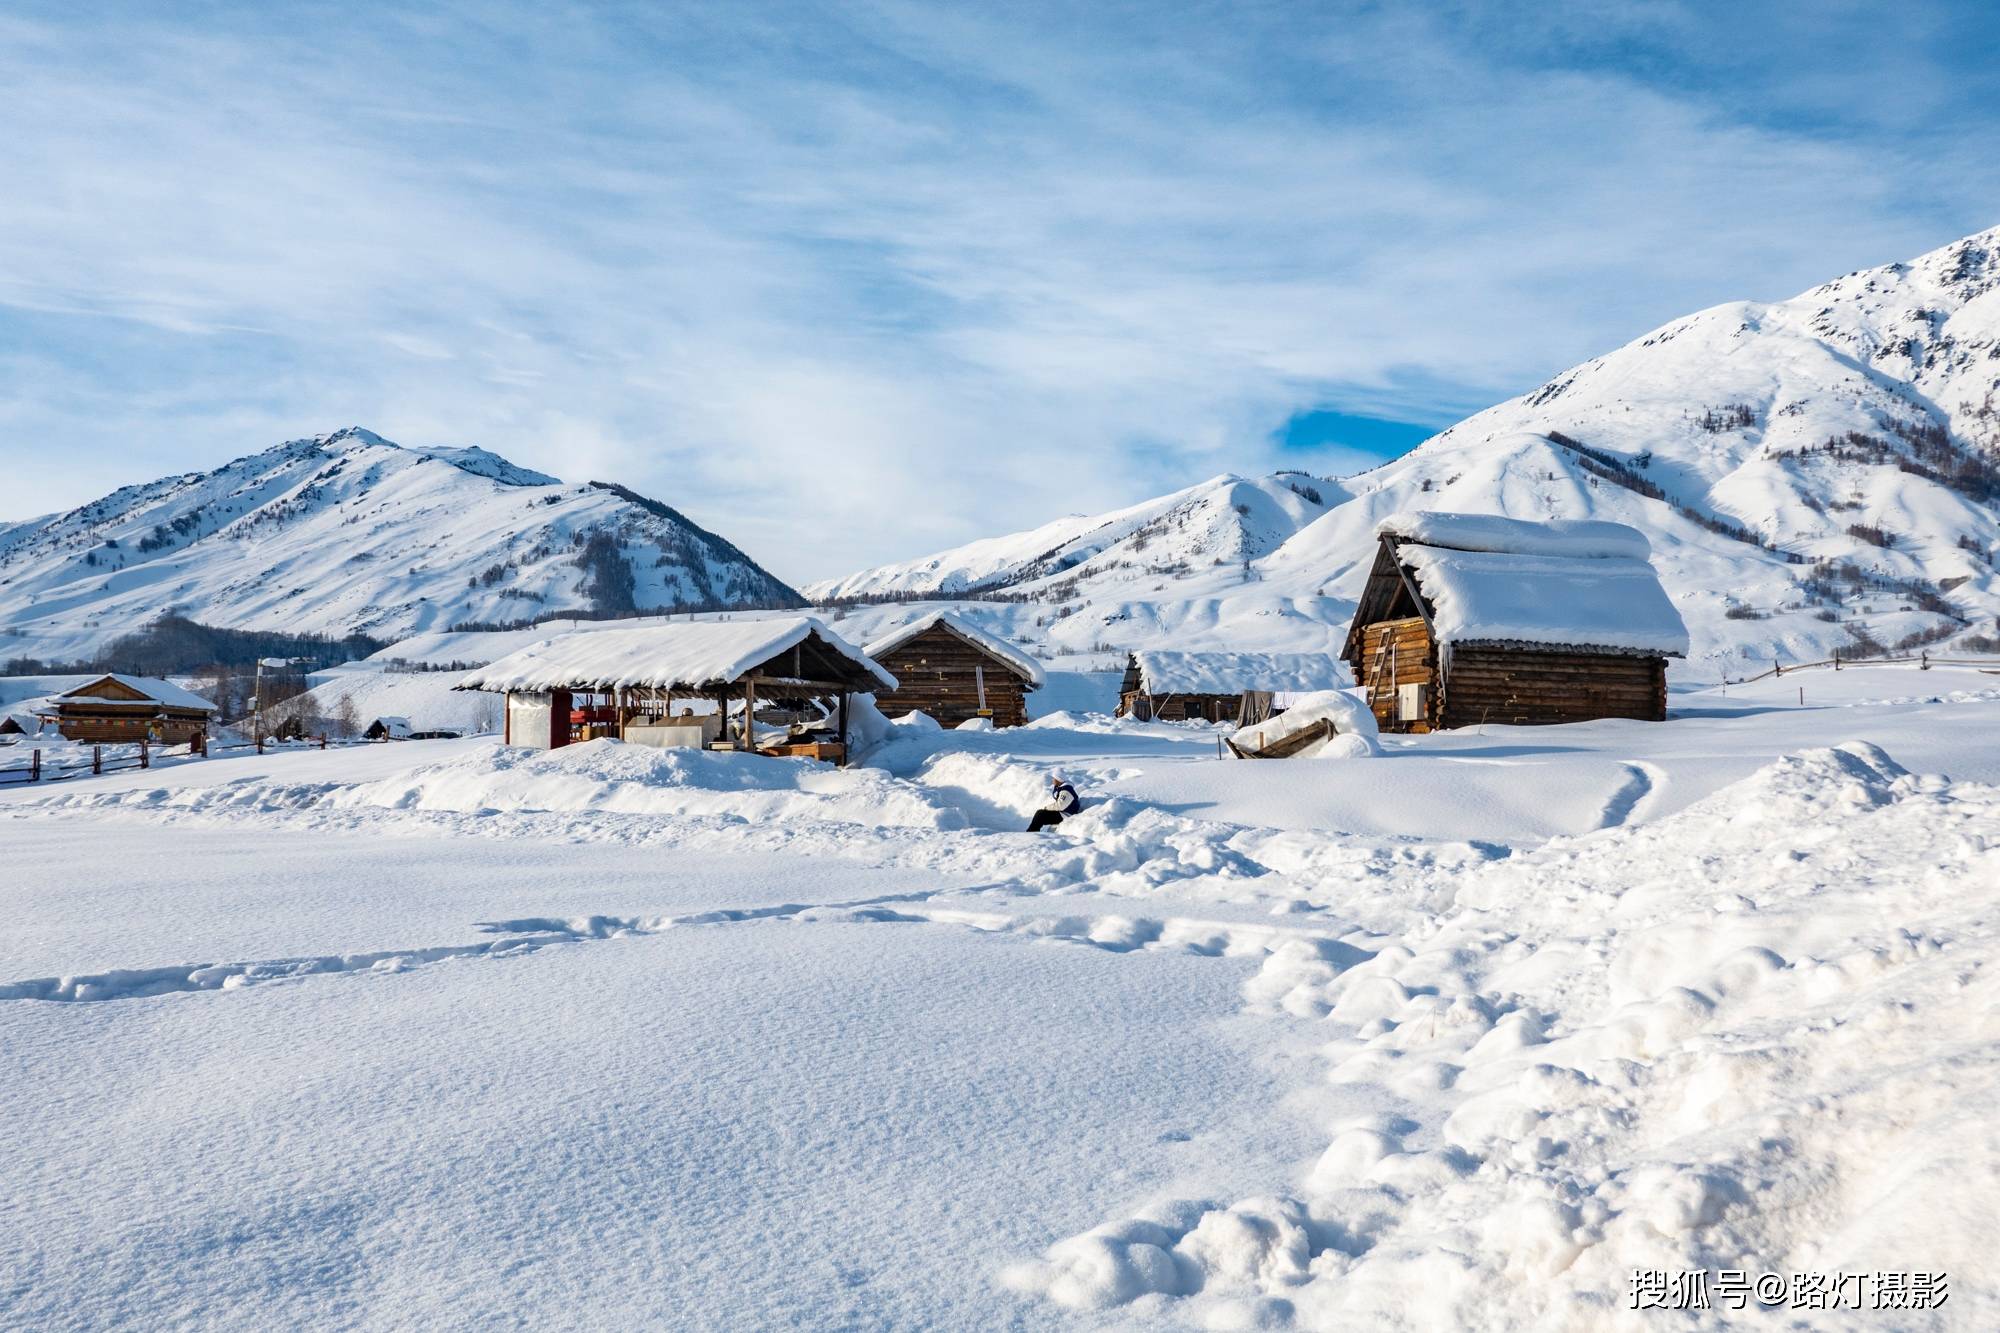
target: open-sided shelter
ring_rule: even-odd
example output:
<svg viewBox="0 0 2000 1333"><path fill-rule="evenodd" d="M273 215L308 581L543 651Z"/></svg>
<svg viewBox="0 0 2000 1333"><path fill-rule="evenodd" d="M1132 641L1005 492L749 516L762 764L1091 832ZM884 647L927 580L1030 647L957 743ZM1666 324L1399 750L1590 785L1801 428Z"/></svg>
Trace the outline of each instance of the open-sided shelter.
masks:
<svg viewBox="0 0 2000 1333"><path fill-rule="evenodd" d="M1280 653L1141 651L1130 654L1120 696L1119 713L1142 720L1182 720L1225 721L1248 725L1268 714L1274 698L1337 689L1349 684L1342 661L1331 653Z"/></svg>
<svg viewBox="0 0 2000 1333"><path fill-rule="evenodd" d="M894 691L896 678L812 616L796 616L574 632L534 644L464 676L453 688L496 691L506 695L504 742L547 749L602 735L662 747L709 746L846 761L848 698L854 692ZM759 704L801 707L814 698L833 703L830 728L805 727L783 741L756 742L754 720ZM730 708L741 703L737 725L724 736Z"/></svg>
<svg viewBox="0 0 2000 1333"><path fill-rule="evenodd" d="M66 739L85 742L182 744L205 738L210 716L217 711L213 703L187 690L161 679L111 672L46 701L42 715Z"/></svg>
<svg viewBox="0 0 2000 1333"><path fill-rule="evenodd" d="M867 644L866 654L897 677L897 689L876 695L877 706L889 714L918 710L950 728L975 718L989 718L995 726L1016 726L1027 722L1026 695L1046 683L1042 665L1017 646L942 609L919 618Z"/></svg>
<svg viewBox="0 0 2000 1333"><path fill-rule="evenodd" d="M1483 723L1542 724L1609 718L1664 720L1666 707L1665 659L1687 654L1688 632L1652 567L1645 534L1623 524L1581 520L1522 521L1498 516L1419 512L1394 515L1379 524L1377 553L1343 651L1382 728L1421 732Z"/></svg>

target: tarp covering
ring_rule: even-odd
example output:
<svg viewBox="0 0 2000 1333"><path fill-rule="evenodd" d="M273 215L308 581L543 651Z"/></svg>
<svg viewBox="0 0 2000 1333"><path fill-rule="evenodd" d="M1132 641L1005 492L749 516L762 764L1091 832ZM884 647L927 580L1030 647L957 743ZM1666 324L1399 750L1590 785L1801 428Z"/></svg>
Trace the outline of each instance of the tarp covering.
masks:
<svg viewBox="0 0 2000 1333"><path fill-rule="evenodd" d="M864 651L871 657L878 658L886 655L926 632L941 625L1006 664L1029 683L1030 688L1040 688L1046 679L1042 665L1008 640L978 628L959 616L943 610L938 610L911 622L869 643Z"/></svg>
<svg viewBox="0 0 2000 1333"><path fill-rule="evenodd" d="M698 622L567 634L535 643L464 676L454 688L504 691L592 690L637 687L668 688L713 688L732 684L759 666L811 638L824 649L850 662L876 689L893 690L897 683L892 675L813 616L719 622Z"/></svg>
<svg viewBox="0 0 2000 1333"><path fill-rule="evenodd" d="M1141 651L1134 654L1140 675L1140 691L1149 695L1186 694L1228 695L1247 691L1306 692L1339 689L1352 683L1345 663L1331 653L1201 653L1166 651Z"/></svg>

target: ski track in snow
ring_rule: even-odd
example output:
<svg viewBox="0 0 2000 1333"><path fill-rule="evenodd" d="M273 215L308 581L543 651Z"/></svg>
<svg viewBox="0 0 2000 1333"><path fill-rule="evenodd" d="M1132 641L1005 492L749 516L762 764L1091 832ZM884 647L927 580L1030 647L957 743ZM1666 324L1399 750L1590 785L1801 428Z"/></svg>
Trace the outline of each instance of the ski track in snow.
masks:
<svg viewBox="0 0 2000 1333"><path fill-rule="evenodd" d="M642 937L677 929L775 922L932 924L1039 941L1071 942L1115 954L1156 947L1205 956L1255 957L1303 940L1316 950L1334 946L1358 963L1367 953L1316 930L1179 918L1157 919L1109 915L1023 916L955 909L923 910L906 906L935 900L943 890L820 904L792 903L751 908L711 909L690 914L654 917L585 916L523 918L475 923L475 929L505 938L475 943L267 960L116 969L95 973L0 982L0 1001L90 1003L152 998L175 993L242 990L252 985L360 973L395 976L428 964L458 960L519 958L550 946ZM968 890L954 890L951 897L966 897Z"/></svg>
<svg viewBox="0 0 2000 1333"><path fill-rule="evenodd" d="M1596 827L1602 830L1640 821L1642 807L1652 795L1664 776L1656 766L1640 761L1628 761L1623 766L1629 775L1626 781L1610 798Z"/></svg>

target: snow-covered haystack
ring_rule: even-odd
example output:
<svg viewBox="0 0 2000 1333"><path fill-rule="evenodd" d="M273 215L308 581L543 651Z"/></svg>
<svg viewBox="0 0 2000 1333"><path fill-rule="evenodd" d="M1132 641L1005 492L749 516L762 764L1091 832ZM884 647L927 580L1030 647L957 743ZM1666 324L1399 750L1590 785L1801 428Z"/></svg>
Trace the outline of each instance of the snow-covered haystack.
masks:
<svg viewBox="0 0 2000 1333"><path fill-rule="evenodd" d="M1230 739L1231 748L1245 755L1296 758L1365 758L1380 755L1377 721L1367 706L1346 691L1332 690L1301 695L1287 709L1262 723L1237 731Z"/></svg>
<svg viewBox="0 0 2000 1333"><path fill-rule="evenodd" d="M643 815L716 816L745 821L803 820L928 829L957 829L966 823L961 813L876 769L838 769L811 761L727 752L654 748L599 740L545 752L486 745L454 758L339 791L327 798L328 805L468 813L507 811L595 811Z"/></svg>

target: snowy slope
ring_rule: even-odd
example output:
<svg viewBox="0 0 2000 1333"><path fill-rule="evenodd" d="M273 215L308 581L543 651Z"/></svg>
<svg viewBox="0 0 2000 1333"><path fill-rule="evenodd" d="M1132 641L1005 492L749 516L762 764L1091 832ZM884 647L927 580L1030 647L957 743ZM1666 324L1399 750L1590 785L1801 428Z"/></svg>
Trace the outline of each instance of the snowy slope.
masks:
<svg viewBox="0 0 2000 1333"><path fill-rule="evenodd" d="M357 428L283 444L214 469L127 487L70 512L0 529L0 653L72 660L172 608L201 622L243 628L364 632L386 638L470 620L512 622L554 609L795 604L795 594L729 543L656 502L604 483L566 484L478 449L408 449Z"/></svg>
<svg viewBox="0 0 2000 1333"><path fill-rule="evenodd" d="M976 589L991 591L1064 578L1086 582L1133 570L1183 572L1262 558L1325 511L1329 484L1301 473L1254 479L1225 475L1147 502L1095 517L1073 516L1022 533L979 541L944 553L813 585L806 591L815 601L917 591L952 595Z"/></svg>
<svg viewBox="0 0 2000 1333"><path fill-rule="evenodd" d="M455 731L464 734L494 733L501 728L501 702L493 695L452 689L462 673L446 671L407 672L397 671L342 670L314 676L311 690L268 709L268 721L275 728L296 715L311 730L331 729L338 736L341 724L350 719L357 734L379 717L403 717L415 731Z"/></svg>
<svg viewBox="0 0 2000 1333"><path fill-rule="evenodd" d="M1220 479L1097 519L1078 519L808 588L813 598L919 592L960 595L968 586L1036 599L1035 612L981 602L969 612L1000 624L1047 623L1047 654L1103 647L1315 648L1338 640L1364 577L1377 522L1403 509L1618 521L1640 528L1695 644L1687 671L1699 677L1853 649L1864 634L1889 645L1916 634L1948 640L1994 632L2000 597L1993 561L2000 518L2000 228L1905 262L1850 275L1783 302L1727 304L1689 316L1456 425L1386 466L1337 482L1294 476Z"/></svg>
<svg viewBox="0 0 2000 1333"><path fill-rule="evenodd" d="M18 1054L0 1088L12 1169L0 1172L0 1326L38 1328L246 1322L404 1329L496 1309L531 1325L717 1328L1993 1329L2000 1289L1983 1257L2000 1222L2000 811L2000 681L1971 670L1877 666L1683 693L1672 722L1472 731L1384 738L1378 758L1219 761L1211 728L1070 718L977 733L913 728L854 768L598 742L540 754L464 740L229 755L0 793L0 1048ZM1729 1307L1720 1274L1858 1275L1861 1314ZM1634 1272L1703 1273L1707 1309L1634 1309ZM1087 807L1052 835L1018 831L1055 769L1079 784ZM1884 1274L1945 1273L1949 1299L1873 1308Z"/></svg>

